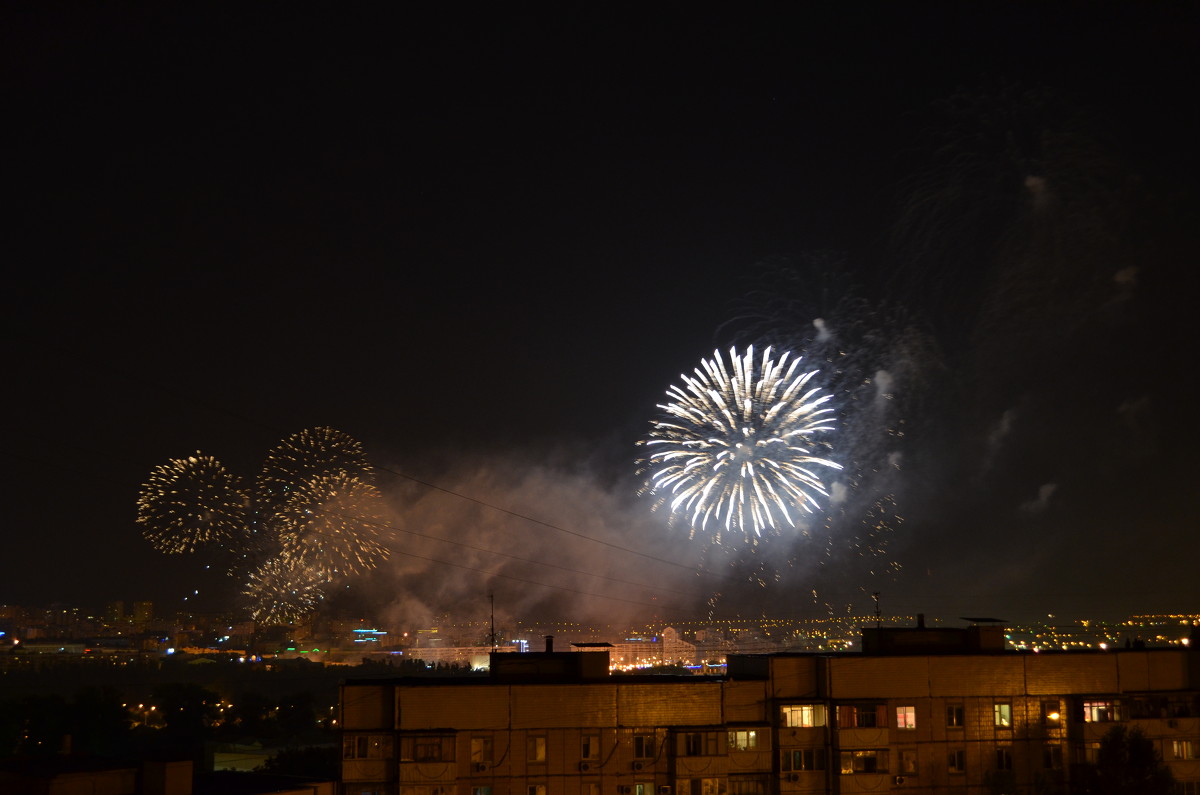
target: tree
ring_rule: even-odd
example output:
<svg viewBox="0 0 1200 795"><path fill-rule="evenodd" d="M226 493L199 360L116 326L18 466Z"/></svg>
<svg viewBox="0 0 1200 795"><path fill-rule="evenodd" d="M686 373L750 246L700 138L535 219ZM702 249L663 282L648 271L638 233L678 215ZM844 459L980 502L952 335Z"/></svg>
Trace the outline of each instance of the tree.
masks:
<svg viewBox="0 0 1200 795"><path fill-rule="evenodd" d="M1099 795L1167 795L1172 791L1174 780L1169 768L1163 763L1152 742L1140 729L1117 725L1107 732L1101 740L1096 763L1085 791Z"/></svg>
<svg viewBox="0 0 1200 795"><path fill-rule="evenodd" d="M154 688L151 695L151 700L157 703L166 723L166 733L173 738L189 742L203 740L216 713L216 704L219 700L218 694L193 683L164 683Z"/></svg>

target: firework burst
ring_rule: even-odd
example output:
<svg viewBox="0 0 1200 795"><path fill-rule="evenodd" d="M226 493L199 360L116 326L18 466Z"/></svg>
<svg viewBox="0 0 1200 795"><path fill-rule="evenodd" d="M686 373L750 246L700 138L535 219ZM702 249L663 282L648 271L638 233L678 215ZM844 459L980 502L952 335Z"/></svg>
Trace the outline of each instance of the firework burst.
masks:
<svg viewBox="0 0 1200 795"><path fill-rule="evenodd" d="M284 556L295 559L298 563L324 570L330 578L336 575L357 574L371 570L390 554L380 541L380 528L384 526L381 494L375 486L344 473L312 477L291 490L286 501L274 515L279 527Z"/></svg>
<svg viewBox="0 0 1200 795"><path fill-rule="evenodd" d="M753 540L784 525L794 527L800 514L814 511L817 495L828 496L817 468L841 469L837 463L814 454L818 445L817 436L833 428L832 408L823 407L832 397L811 384L817 371L801 372L801 359L786 352L776 361L769 346L757 361L751 345L742 356L736 348L730 349L728 366L719 351L666 392L671 402L658 405L665 415L653 422L649 438L643 442L650 452L640 463L649 476L646 489L668 505L673 517L685 517L693 537L698 532L711 532L718 543L723 532L740 533Z"/></svg>
<svg viewBox="0 0 1200 795"><path fill-rule="evenodd" d="M191 553L201 547L226 545L240 538L246 526L247 498L240 488L239 480L225 469L216 458L198 452L186 458L173 459L154 468L139 494L136 520L142 527L143 536L160 552L171 554Z"/></svg>
<svg viewBox="0 0 1200 795"><path fill-rule="evenodd" d="M288 501L290 494L304 483L315 477L342 474L365 481L370 481L373 471L360 442L345 433L329 427L318 427L303 430L288 437L271 450L255 483L255 495L262 509L270 510Z"/></svg>
<svg viewBox="0 0 1200 795"><path fill-rule="evenodd" d="M326 572L297 559L285 556L271 559L251 574L243 592L247 599L251 618L260 624L267 626L293 624L302 620L315 610L324 597L323 587L328 579Z"/></svg>

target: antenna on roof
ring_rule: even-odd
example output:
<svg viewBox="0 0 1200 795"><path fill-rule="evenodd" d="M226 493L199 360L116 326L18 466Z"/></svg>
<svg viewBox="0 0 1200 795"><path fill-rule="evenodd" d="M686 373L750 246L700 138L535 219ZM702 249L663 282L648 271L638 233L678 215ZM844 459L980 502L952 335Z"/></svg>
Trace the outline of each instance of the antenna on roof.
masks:
<svg viewBox="0 0 1200 795"><path fill-rule="evenodd" d="M494 650L498 647L497 638L495 630L494 615L494 594L489 592L490 618L490 630L488 636L488 645Z"/></svg>
<svg viewBox="0 0 1200 795"><path fill-rule="evenodd" d="M871 594L875 602L875 612L877 627L878 630L881 626L881 615L880 600L881 592L876 591Z"/></svg>

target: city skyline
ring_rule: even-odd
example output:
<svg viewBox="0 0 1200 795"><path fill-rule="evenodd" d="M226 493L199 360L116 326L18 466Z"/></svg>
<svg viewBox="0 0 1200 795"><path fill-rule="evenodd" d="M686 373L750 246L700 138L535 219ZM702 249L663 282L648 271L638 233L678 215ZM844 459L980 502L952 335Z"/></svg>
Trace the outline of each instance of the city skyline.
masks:
<svg viewBox="0 0 1200 795"><path fill-rule="evenodd" d="M248 482L280 438L329 426L362 442L387 505L388 562L339 584L340 596L418 623L442 612L483 612L490 593L509 615L555 613L585 621L654 611L700 617L870 614L877 593L891 613L1007 618L1194 611L1196 416L1189 390L1197 203L1188 152L1200 124L1184 87L1197 66L1195 9L1116 5L1103 9L819 9L727 19L483 14L465 21L431 12L396 20L180 10L141 13L77 8L7 15L5 88L21 121L7 135L15 274L6 339L14 398L0 603L105 603L135 592L172 609L225 609L240 588L210 557L159 555L135 524L137 496L155 467L202 450ZM814 515L752 544L671 525L646 496L636 462L671 387L713 353L752 344L802 354L832 398L831 460Z"/></svg>

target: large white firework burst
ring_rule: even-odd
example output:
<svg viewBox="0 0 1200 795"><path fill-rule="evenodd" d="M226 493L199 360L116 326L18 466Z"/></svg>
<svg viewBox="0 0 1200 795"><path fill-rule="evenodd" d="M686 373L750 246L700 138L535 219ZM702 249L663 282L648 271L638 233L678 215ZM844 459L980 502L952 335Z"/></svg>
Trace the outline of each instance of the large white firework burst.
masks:
<svg viewBox="0 0 1200 795"><path fill-rule="evenodd" d="M768 346L756 362L753 345L742 354L732 347L728 365L718 350L694 370L694 376L681 375L682 383L666 390L670 402L658 406L665 414L654 423L645 445L650 453L640 462L649 476L646 488L671 508L672 517L686 520L693 538L697 532L710 532L719 544L723 532L740 533L752 540L786 526L795 527L800 514L814 511L817 495L829 496L818 472L819 468L840 469L838 464L815 453L825 445L816 438L833 428L833 409L824 406L832 397L811 384L817 371L801 371L801 359L785 352L776 360Z"/></svg>

